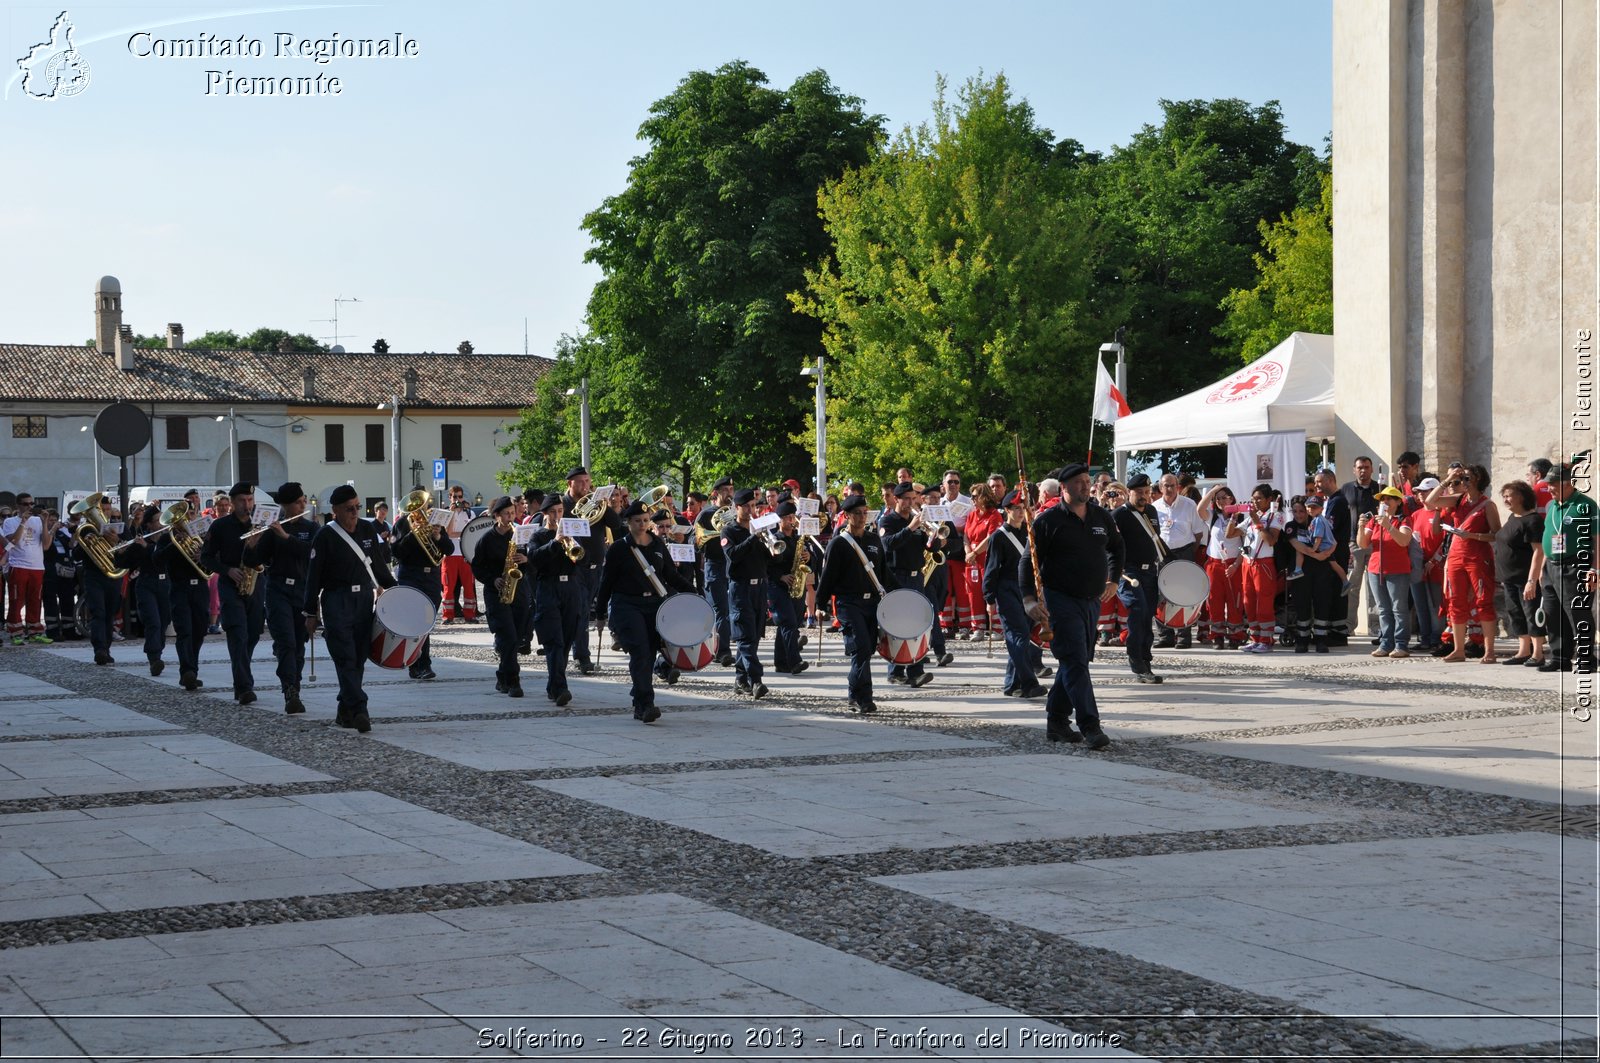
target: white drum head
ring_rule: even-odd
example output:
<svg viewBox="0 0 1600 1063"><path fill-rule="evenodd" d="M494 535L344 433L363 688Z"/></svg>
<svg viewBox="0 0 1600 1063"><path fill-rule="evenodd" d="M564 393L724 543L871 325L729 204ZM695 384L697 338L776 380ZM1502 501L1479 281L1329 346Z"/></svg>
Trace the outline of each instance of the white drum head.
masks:
<svg viewBox="0 0 1600 1063"><path fill-rule="evenodd" d="M1205 601L1209 594L1209 581L1203 568L1194 562L1186 560L1173 560L1160 569L1157 580L1160 595L1166 601L1183 608L1197 607Z"/></svg>
<svg viewBox="0 0 1600 1063"><path fill-rule="evenodd" d="M494 518L488 514L482 514L469 521L464 528L460 537L462 550L462 555L470 566L475 557L477 545L485 533L494 527Z"/></svg>
<svg viewBox="0 0 1600 1063"><path fill-rule="evenodd" d="M427 635L433 627L435 612L432 602L420 591L412 587L396 586L384 592L378 599L374 607L376 617L381 626L398 636L409 638Z"/></svg>
<svg viewBox="0 0 1600 1063"><path fill-rule="evenodd" d="M886 633L899 639L915 639L930 630L935 619L931 604L925 595L908 587L889 591L878 604L877 617L880 628Z"/></svg>
<svg viewBox="0 0 1600 1063"><path fill-rule="evenodd" d="M703 598L693 594L679 593L668 597L659 608L656 615L656 627L664 643L676 646L695 646L713 636L715 631L715 621L713 609Z"/></svg>

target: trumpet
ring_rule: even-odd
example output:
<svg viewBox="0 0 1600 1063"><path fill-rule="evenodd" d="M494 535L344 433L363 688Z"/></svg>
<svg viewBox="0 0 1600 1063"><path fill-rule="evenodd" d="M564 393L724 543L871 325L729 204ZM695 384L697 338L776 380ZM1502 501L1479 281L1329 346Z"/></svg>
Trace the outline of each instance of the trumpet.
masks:
<svg viewBox="0 0 1600 1063"><path fill-rule="evenodd" d="M767 528L760 533L760 537L773 557L781 556L785 549L785 544L773 528Z"/></svg>
<svg viewBox="0 0 1600 1063"><path fill-rule="evenodd" d="M575 564L581 561L585 555L584 548L571 538L564 536L558 536L558 541L561 545L561 548L570 562Z"/></svg>
<svg viewBox="0 0 1600 1063"><path fill-rule="evenodd" d="M428 517L433 498L419 488L407 494L402 502L401 506L409 522L412 534L428 559L430 566L437 567L442 563L443 553L437 545Z"/></svg>

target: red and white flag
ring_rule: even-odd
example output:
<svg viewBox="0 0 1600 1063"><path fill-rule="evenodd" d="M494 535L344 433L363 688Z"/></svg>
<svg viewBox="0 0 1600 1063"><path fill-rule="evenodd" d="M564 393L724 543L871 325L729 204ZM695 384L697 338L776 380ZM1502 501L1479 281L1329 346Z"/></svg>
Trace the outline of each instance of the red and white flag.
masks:
<svg viewBox="0 0 1600 1063"><path fill-rule="evenodd" d="M1101 360L1097 359L1097 372L1092 415L1094 420L1101 423L1113 424L1121 417L1130 415L1132 411Z"/></svg>

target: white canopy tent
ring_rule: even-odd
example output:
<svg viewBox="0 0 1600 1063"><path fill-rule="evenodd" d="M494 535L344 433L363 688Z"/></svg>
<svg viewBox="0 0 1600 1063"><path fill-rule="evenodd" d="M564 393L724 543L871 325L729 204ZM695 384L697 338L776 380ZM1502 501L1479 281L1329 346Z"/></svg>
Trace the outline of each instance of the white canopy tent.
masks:
<svg viewBox="0 0 1600 1063"><path fill-rule="evenodd" d="M1333 336L1296 332L1263 356L1219 382L1163 404L1122 417L1114 424L1114 448L1119 452L1156 450L1227 443L1229 435L1303 430L1307 440L1332 440L1335 434L1334 401Z"/></svg>

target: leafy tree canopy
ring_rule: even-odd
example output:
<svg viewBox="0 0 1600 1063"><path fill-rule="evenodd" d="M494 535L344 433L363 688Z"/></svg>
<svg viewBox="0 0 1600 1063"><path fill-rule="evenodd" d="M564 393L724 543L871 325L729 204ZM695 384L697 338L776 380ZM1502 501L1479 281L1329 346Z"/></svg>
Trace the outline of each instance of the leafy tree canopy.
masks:
<svg viewBox="0 0 1600 1063"><path fill-rule="evenodd" d="M1221 301L1225 317L1217 333L1237 346L1241 361L1251 362L1295 331L1333 333L1332 268L1333 243L1332 232L1331 173L1320 176L1320 197L1315 206L1302 206L1271 224L1264 220L1258 224L1265 252L1254 255L1257 274L1255 287L1234 289Z"/></svg>

